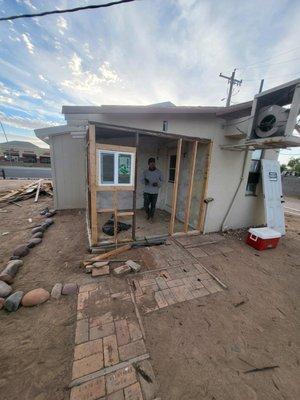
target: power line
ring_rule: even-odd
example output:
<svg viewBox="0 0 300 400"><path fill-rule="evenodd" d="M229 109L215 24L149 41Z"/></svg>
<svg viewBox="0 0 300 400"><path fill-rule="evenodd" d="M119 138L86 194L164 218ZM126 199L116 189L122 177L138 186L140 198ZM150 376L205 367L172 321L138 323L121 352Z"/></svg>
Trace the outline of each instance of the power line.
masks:
<svg viewBox="0 0 300 400"><path fill-rule="evenodd" d="M269 66L279 65L282 64L287 63L298 60L300 59L300 57L298 57L296 58L284 61L283 61L276 63L266 63L268 64L262 63L263 65L252 66L241 68L239 69L241 70L254 69L261 68Z"/></svg>
<svg viewBox="0 0 300 400"><path fill-rule="evenodd" d="M239 80L235 79L235 77L236 69L234 69L231 75L231 77L226 76L221 73L218 75L221 77L227 79L228 82L230 86L229 85L229 90L226 103L226 107L230 106L233 89L233 87L234 85L241 86L242 82L242 80Z"/></svg>
<svg viewBox="0 0 300 400"><path fill-rule="evenodd" d="M120 1L115 1L103 4L85 6L68 9L59 10L55 10L38 13L30 14L23 14L0 18L0 21L6 21L18 19L23 18L29 18L38 17L55 14L71 13L79 11L88 10L92 9L105 8L125 3L127 3L135 1L136 0L118 0Z"/></svg>
<svg viewBox="0 0 300 400"><path fill-rule="evenodd" d="M245 65L237 68L238 69L242 69L253 66L259 64L267 62L272 59L274 58L278 58L280 56L294 51L298 49L299 48L300 50L300 46L295 47L284 52L279 53L270 57L267 59L260 61L255 62L255 63L249 65Z"/></svg>
<svg viewBox="0 0 300 400"><path fill-rule="evenodd" d="M291 73L286 75L279 75L281 76L275 75L266 75L265 78L281 78L288 77L296 75L300 75L300 72L293 72L295 73ZM243 82L251 82L256 81L259 79L243 79Z"/></svg>

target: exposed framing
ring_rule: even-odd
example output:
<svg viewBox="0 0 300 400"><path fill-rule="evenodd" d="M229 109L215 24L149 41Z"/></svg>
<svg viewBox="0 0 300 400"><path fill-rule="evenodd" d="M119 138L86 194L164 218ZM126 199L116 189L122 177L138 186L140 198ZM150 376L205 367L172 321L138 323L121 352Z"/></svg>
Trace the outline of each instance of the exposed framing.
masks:
<svg viewBox="0 0 300 400"><path fill-rule="evenodd" d="M136 206L138 161L137 152L139 145L139 134L170 138L171 140L177 139L177 150L175 176L172 197L172 205L170 222L169 227L169 234L175 236L187 234L199 234L203 228L204 210L205 212L204 201L207 192L209 171L211 160L212 142L207 139L187 137L182 135L166 134L160 132L141 130L140 134L136 129L121 127L116 127L116 130L127 130L127 132L135 132L135 147L121 146L96 143L96 129L97 123L90 123L88 129L88 141L87 145L88 160L87 164L88 168L87 174L88 178L88 197L89 201L88 212L88 218L90 225L90 230L91 246L96 248L99 244L98 229L98 213L111 212L114 216L114 235L113 240L104 240L102 245L113 245L117 247L118 243L136 242ZM97 150L109 150L134 153L134 185L128 185L98 185L98 169ZM174 232L178 195L180 169L183 141L192 142L192 149L189 169L188 188L185 200L184 223L184 230L181 232ZM189 230L189 222L195 173L198 146L199 142L207 144L208 148L206 159L206 169L204 175L203 189L200 196L199 215L197 229ZM117 225L119 217L132 217L132 238L118 241L117 234ZM133 196L132 209L126 210L119 210L117 198L119 191L126 191L132 191ZM99 208L97 211L97 193L102 191L111 192L113 208ZM111 124L106 126L115 129ZM99 124L103 129L103 124Z"/></svg>

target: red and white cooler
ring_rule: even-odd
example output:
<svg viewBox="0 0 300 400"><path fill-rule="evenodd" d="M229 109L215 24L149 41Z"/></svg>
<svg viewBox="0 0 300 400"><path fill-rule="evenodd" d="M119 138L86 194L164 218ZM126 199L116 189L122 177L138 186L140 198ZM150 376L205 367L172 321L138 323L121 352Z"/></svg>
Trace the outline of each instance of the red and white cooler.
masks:
<svg viewBox="0 0 300 400"><path fill-rule="evenodd" d="M264 228L250 228L248 232L248 235L246 241L247 244L258 250L264 250L274 248L276 248L277 245L281 236L281 233L267 227L262 227Z"/></svg>

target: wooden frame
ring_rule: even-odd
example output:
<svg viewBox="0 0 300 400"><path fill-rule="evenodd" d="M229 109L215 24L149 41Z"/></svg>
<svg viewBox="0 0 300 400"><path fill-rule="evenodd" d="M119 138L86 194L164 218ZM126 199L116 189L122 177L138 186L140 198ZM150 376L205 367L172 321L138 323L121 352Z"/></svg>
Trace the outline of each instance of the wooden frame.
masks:
<svg viewBox="0 0 300 400"><path fill-rule="evenodd" d="M169 231L169 232L171 236L174 232L174 226L176 214L177 202L178 193L179 177L180 166L181 160L182 140L183 139L178 139L177 144L176 166L175 173L175 177L173 190L172 199L172 210L170 222Z"/></svg>
<svg viewBox="0 0 300 400"><path fill-rule="evenodd" d="M192 156L190 162L189 178L188 191L186 199L185 211L184 228L184 232L187 233L188 231L189 224L190 212L192 196L194 179L196 161L197 155L198 143L196 140L193 144L192 152Z"/></svg>
<svg viewBox="0 0 300 400"><path fill-rule="evenodd" d="M136 241L136 206L138 161L137 152L139 144L139 133L135 131L135 147L122 146L96 143L96 128L97 124L89 124L88 131L88 141L87 145L88 151L88 193L89 205L88 212L90 224L90 230L91 246L98 246L98 214L107 212L114 214L114 236L113 240L103 240L103 245L112 244L118 246L117 227L119 217L132 217L132 239L125 239L119 242L124 243L130 241ZM172 197L172 205L170 222L169 227L169 235L179 236L186 234L192 235L200 233L203 229L205 207L204 202L207 193L208 179L211 161L212 143L202 139L196 140L192 140L187 137L186 141L192 144L190 156L187 192L185 196L184 215L184 228L182 232L174 232L174 228L176 217L176 212L178 201L178 194L182 153L183 149L183 138L177 135L171 139L177 141L177 146L175 176ZM97 150L104 150L129 153L134 155L134 184L129 186L119 185L112 185L98 186L98 175ZM199 147L199 142L208 146L206 157L204 180L200 197L199 213L197 226L196 229L189 230L189 221L191 213L191 206L194 186L197 155ZM132 209L118 209L117 195L119 191L131 191L133 195ZM97 208L97 191L112 192L112 208Z"/></svg>
<svg viewBox="0 0 300 400"><path fill-rule="evenodd" d="M202 233L203 233L204 222L205 212L204 201L207 195L208 181L210 171L213 143L212 141L208 144L208 148L206 158L206 163L204 177L203 189L201 194L199 210L199 217L197 226L197 230L199 230L201 234Z"/></svg>

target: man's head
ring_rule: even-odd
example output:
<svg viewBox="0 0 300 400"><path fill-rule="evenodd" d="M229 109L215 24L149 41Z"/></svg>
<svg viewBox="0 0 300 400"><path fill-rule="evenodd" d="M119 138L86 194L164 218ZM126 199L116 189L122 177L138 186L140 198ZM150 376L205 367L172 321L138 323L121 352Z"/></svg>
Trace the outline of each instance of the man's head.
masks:
<svg viewBox="0 0 300 400"><path fill-rule="evenodd" d="M156 169L155 162L155 158L151 157L148 159L148 164L149 170L154 170Z"/></svg>

